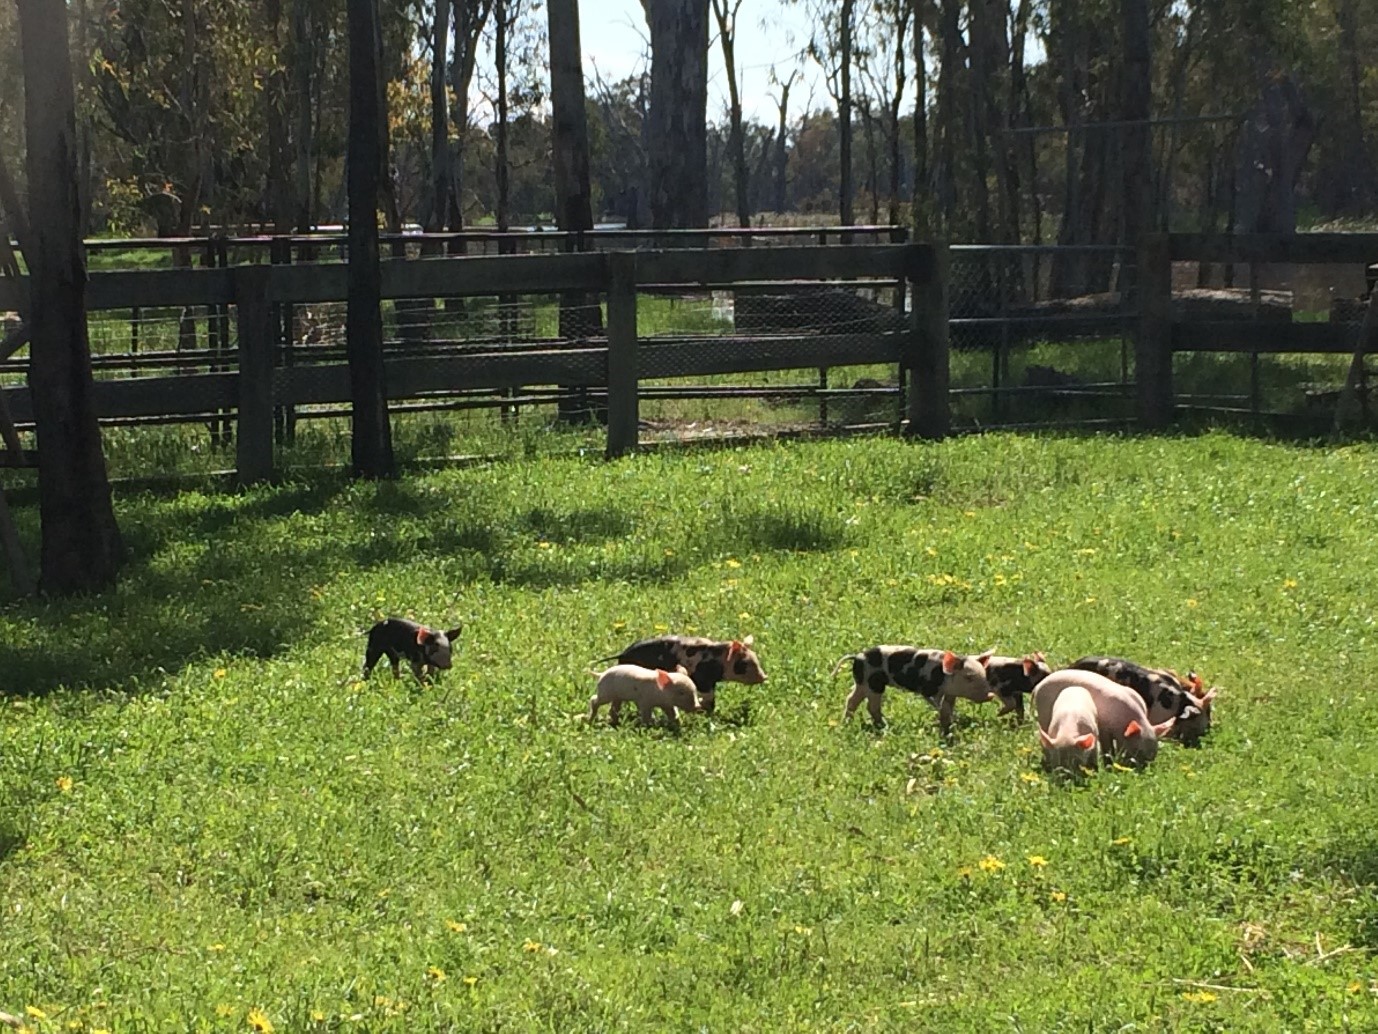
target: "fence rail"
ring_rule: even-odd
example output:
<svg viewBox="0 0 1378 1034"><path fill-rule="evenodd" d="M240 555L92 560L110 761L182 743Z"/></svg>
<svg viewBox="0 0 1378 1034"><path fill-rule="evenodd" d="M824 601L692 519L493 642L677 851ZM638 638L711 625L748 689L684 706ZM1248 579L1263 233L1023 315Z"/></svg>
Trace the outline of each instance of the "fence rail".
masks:
<svg viewBox="0 0 1378 1034"><path fill-rule="evenodd" d="M1150 235L1135 254L1113 247L955 246L884 242L891 228L867 228L876 244L743 244L740 239L725 247L388 259L382 265L382 295L396 305L401 341L384 349L387 395L400 411L560 402L576 391L605 411L610 456L637 446L642 400L735 398L750 395L819 402L820 418L842 400L896 400L894 427L933 439L951 432L954 407L985 397L1002 427L1021 416L1018 401L1032 395L1063 402L1131 397L1139 426L1161 429L1185 406L1247 401L1251 396L1208 391L1174 395L1173 361L1181 353L1329 355L1378 352L1373 335L1359 347L1356 324L1297 321L1289 311L1262 320L1256 267L1269 263L1370 264L1378 255L1378 234L1243 235ZM311 416L339 415L352 399L342 335L310 344L293 327L293 317L321 305L339 314L348 295L343 263L261 264L91 273L86 297L91 312L129 311L130 346L121 357L96 355L95 406L104 423L218 421L226 436L233 424L239 474L245 482L273 476L275 440L298 406ZM1015 383L1007 368L1011 348L1037 337L1121 339L1120 379ZM1252 290L1234 310L1249 318L1204 318L1186 308L1173 282L1173 262L1248 264ZM403 306L449 299L499 300L467 337L408 338ZM659 296L705 306L725 297L731 306L730 331L699 334L638 330L646 298ZM1078 306L1037 301L1057 262L1095 263L1119 282L1111 294L1083 295ZM153 312L184 329L189 309L204 310L209 348L139 344L140 320ZM819 370L817 384L646 385L645 381L785 371ZM988 386L954 385L949 328L962 347L983 349L992 357ZM831 367L893 366L894 383L832 387L825 374ZM23 362L0 362L5 401L21 426L32 422L28 389L14 382ZM509 301L520 295L548 299L548 321L516 327ZM0 310L19 309L28 288L25 279L0 279ZM582 299L587 326L563 326L570 298ZM770 233L787 242L841 231L812 229ZM1133 338L1133 375L1131 369L1124 339ZM553 327L556 298L562 307L558 332ZM788 312L770 307L784 298Z"/></svg>

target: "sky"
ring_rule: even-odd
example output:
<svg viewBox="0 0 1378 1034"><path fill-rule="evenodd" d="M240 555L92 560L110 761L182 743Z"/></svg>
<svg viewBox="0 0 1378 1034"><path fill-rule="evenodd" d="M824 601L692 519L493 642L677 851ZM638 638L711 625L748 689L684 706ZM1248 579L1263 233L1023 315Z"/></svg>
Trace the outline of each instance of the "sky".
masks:
<svg viewBox="0 0 1378 1034"><path fill-rule="evenodd" d="M791 118L804 109L812 88L814 96L811 107L832 106L816 63L796 57L808 41L810 22L802 4L783 7L775 0L743 0L738 20L736 49L744 116L772 124L779 116L771 94L778 96L778 87L772 87L768 78L773 63L784 80L793 68L800 67L802 76L791 89L790 102ZM615 81L636 73L649 58L649 34L639 0L582 0L580 7L580 30L586 77L592 79L595 69L604 80ZM720 46L710 6L709 119L713 122L725 121L727 88ZM760 24L764 19L772 23L767 27Z"/></svg>

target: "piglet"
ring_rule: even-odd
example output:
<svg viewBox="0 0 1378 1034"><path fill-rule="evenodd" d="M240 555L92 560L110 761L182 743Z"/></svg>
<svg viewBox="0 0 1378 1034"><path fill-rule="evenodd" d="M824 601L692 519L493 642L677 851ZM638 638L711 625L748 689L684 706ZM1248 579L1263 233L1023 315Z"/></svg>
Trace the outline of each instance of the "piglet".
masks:
<svg viewBox="0 0 1378 1034"><path fill-rule="evenodd" d="M452 664L452 650L462 631L462 626L446 631L433 630L414 621L402 618L390 617L375 624L369 631L362 675L366 680L382 656L387 656L395 678L400 676L399 664L403 658L409 662L415 677L420 680L424 672L433 672L450 668Z"/></svg>
<svg viewBox="0 0 1378 1034"><path fill-rule="evenodd" d="M1078 776L1085 769L1095 769L1098 763L1100 733L1095 703L1089 691L1082 686L1070 685L1063 688L1049 709L1047 726L1040 725L1039 734L1044 753L1044 768L1049 771L1062 770Z"/></svg>
<svg viewBox="0 0 1378 1034"><path fill-rule="evenodd" d="M681 665L670 671L630 664L617 664L596 675L598 679L596 693L590 698L588 720L594 721L600 706L609 704L609 723L615 727L619 722L622 703L630 703L636 705L642 725L650 724L656 707L662 710L670 727L678 728L678 711L694 712L702 709L693 680Z"/></svg>
<svg viewBox="0 0 1378 1034"><path fill-rule="evenodd" d="M882 703L885 688L890 685L921 695L938 711L940 730L945 737L949 733L956 698L985 703L995 696L985 673L992 651L976 655L961 655L949 650L926 649L900 645L880 645L841 658L833 670L834 677L848 661L852 662L853 689L846 701L844 721L850 717L864 699L876 725L883 725Z"/></svg>
<svg viewBox="0 0 1378 1034"><path fill-rule="evenodd" d="M1136 691L1144 702L1151 720L1159 722L1169 717L1176 717L1171 736L1188 746L1196 746L1211 726L1213 701L1217 693L1216 689L1205 691L1200 677L1191 672L1184 677L1169 669L1150 668L1122 658L1103 656L1087 656L1074 661L1069 667L1095 672Z"/></svg>
<svg viewBox="0 0 1378 1034"><path fill-rule="evenodd" d="M692 679L699 695L702 712L710 714L714 713L718 683L726 681L749 685L763 684L767 677L753 648L753 637L748 635L745 639L721 641L700 637L671 634L640 640L627 647L619 654L603 658L593 663L600 663L615 659L620 664L631 664L668 670L682 666Z"/></svg>
<svg viewBox="0 0 1378 1034"><path fill-rule="evenodd" d="M986 668L987 678L995 695L1002 705L996 717L1014 712L1018 720L1022 721L1025 713L1025 698L1052 670L1040 651L1020 657L991 656Z"/></svg>
<svg viewBox="0 0 1378 1034"><path fill-rule="evenodd" d="M1088 692L1094 702L1102 754L1117 756L1133 764L1143 765L1153 760L1158 751L1158 739L1171 731L1175 718L1170 718L1156 725L1150 722L1144 703L1136 692L1097 673L1075 669L1062 669L1051 674L1034 689L1034 703L1040 729L1048 729L1058 697L1070 687L1079 687Z"/></svg>

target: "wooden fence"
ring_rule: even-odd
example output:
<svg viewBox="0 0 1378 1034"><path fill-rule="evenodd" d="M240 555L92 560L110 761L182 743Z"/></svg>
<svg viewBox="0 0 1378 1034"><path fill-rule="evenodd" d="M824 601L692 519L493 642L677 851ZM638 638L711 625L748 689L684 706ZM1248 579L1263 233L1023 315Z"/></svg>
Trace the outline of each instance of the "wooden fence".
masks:
<svg viewBox="0 0 1378 1034"><path fill-rule="evenodd" d="M1247 265L1251 293L1257 302L1259 267L1283 265L1352 265L1367 270L1378 261L1378 233L1319 233L1238 235L1212 234L1160 234L1147 236L1139 249L1137 297L1139 315L1135 344L1138 423L1146 429L1165 429L1174 417L1173 355L1186 352L1246 353L1254 357L1284 353L1366 355L1378 353L1378 338L1371 323L1260 319L1189 319L1174 309L1172 263L1183 262Z"/></svg>
<svg viewBox="0 0 1378 1034"><path fill-rule="evenodd" d="M448 391L502 390L542 384L607 388L607 454L618 455L636 446L641 379L891 363L909 373L908 429L919 436L940 437L949 430L946 248L927 244L829 245L466 257L383 261L382 296L393 300L584 292L607 299L606 334L577 341L550 340L516 350L494 345L457 354L389 357L384 364L388 396L395 401ZM290 367L277 363L274 306L345 301L347 268L340 264L259 265L233 267L91 274L86 297L89 310L192 306L233 307L238 351L221 371L96 380L95 401L99 417L110 420L235 411L238 478L248 484L274 475L274 409L350 402L349 369L343 361ZM906 285L912 302L906 330L850 329L843 333L764 333L726 337L637 337L637 298L642 291L751 289L774 285L786 290L838 281ZM18 423L32 419L27 387L11 387L4 393ZM0 310L14 308L26 283L0 280Z"/></svg>
<svg viewBox="0 0 1378 1034"><path fill-rule="evenodd" d="M766 246L395 259L382 263L382 296L394 300L582 293L606 301L606 328L589 338L525 340L517 349L493 340L422 354L390 349L384 368L391 401L434 399L447 393L502 392L539 384L606 391L608 455L618 455L636 446L643 380L892 363L900 372L906 432L930 439L950 431L949 248L939 244L892 243ZM238 477L245 483L273 477L275 415L292 406L337 406L350 403L349 370L336 351L322 361L293 366L282 357L282 306L346 301L346 266L332 263L92 273L86 296L91 311L203 307L235 330L238 343L188 372L154 371L148 376L97 379L94 392L98 414L105 422L234 418ZM1132 314L1138 423L1147 430L1166 427L1174 417L1173 356L1191 351L1253 354L1378 352L1377 334L1360 343L1356 324L1270 319L1192 319L1173 304L1173 262L1247 264L1256 289L1255 269L1265 264L1369 264L1378 258L1378 233L1247 236L1173 234L1145 238L1124 314ZM638 298L651 293L801 291L814 284L900 288L909 301L905 317L814 333L739 326L728 336L638 336ZM31 421L28 389L17 385L3 390L11 412L20 424ZM0 278L0 311L17 309L28 284Z"/></svg>

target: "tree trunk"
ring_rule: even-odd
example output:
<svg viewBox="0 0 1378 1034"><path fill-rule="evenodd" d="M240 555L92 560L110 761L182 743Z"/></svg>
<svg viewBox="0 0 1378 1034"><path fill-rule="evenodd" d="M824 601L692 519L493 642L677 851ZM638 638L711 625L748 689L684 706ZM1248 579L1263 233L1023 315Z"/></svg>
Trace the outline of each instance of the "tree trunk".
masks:
<svg viewBox="0 0 1378 1034"><path fill-rule="evenodd" d="M295 222L298 234L310 233L314 225L314 211L311 175L313 147L313 71L315 59L308 0L292 0L292 62L295 123Z"/></svg>
<svg viewBox="0 0 1378 1034"><path fill-rule="evenodd" d="M555 215L558 229L569 235L565 241L565 251L584 250L586 243L582 233L593 228L589 159L589 145L579 25L578 0L547 0L552 116L552 149L555 189ZM601 332L601 313L596 299L581 291L566 291L560 296L559 333L562 340L575 341L593 336ZM586 391L567 388L558 407L561 420L573 421L585 419L590 415Z"/></svg>
<svg viewBox="0 0 1378 1034"><path fill-rule="evenodd" d="M430 83L431 122L431 202L426 224L427 232L437 232L444 229L448 222L451 202L451 184L449 130L451 120L445 74L451 0L434 0L432 35L433 50Z"/></svg>
<svg viewBox="0 0 1378 1034"><path fill-rule="evenodd" d="M1149 176L1152 162L1149 120L1151 100L1151 26L1148 0L1121 0L1121 9L1124 52L1122 108L1121 117L1126 123L1121 140L1121 156L1123 176L1122 244L1135 254L1144 232L1154 226Z"/></svg>
<svg viewBox="0 0 1378 1034"><path fill-rule="evenodd" d="M746 160L742 108L735 59L735 39L736 17L742 0L735 0L729 10L729 0L712 0L713 12L718 25L720 44L723 56L729 95L730 145L733 164L736 210L739 226L745 228L751 225L751 215L749 201L749 175Z"/></svg>
<svg viewBox="0 0 1378 1034"><path fill-rule="evenodd" d="M508 145L507 40L509 27L507 11L507 0L495 0L494 12L495 20L495 35L494 54L497 88L495 142L496 226L498 233L507 233L510 228L510 175ZM501 247L509 242L502 242Z"/></svg>
<svg viewBox="0 0 1378 1034"><path fill-rule="evenodd" d="M790 89L797 74L797 70L781 86L781 94L777 102L778 122L774 144L774 171L773 186L774 192L773 207L777 215L786 211L788 207L788 119L787 115Z"/></svg>
<svg viewBox="0 0 1378 1034"><path fill-rule="evenodd" d="M281 59L283 48L281 38L282 0L264 0L265 36L270 44L265 51L265 59L271 62L260 97L267 140L267 199L275 233L287 233L292 226L294 205L290 171L291 153L288 123L286 73Z"/></svg>
<svg viewBox="0 0 1378 1034"><path fill-rule="evenodd" d="M928 100L928 81L925 50L926 20L924 14L928 9L929 0L913 0L913 38L916 98L913 120L914 128L913 215L915 239L927 240L933 233L933 210L931 188L929 177L927 104Z"/></svg>
<svg viewBox="0 0 1378 1034"><path fill-rule="evenodd" d="M647 128L647 152L649 160L649 204L653 228L661 229L707 226L707 143L706 124L707 90L708 0L642 0L650 31L652 54L650 107Z"/></svg>
<svg viewBox="0 0 1378 1034"><path fill-rule="evenodd" d="M899 199L902 175L901 129L900 110L907 83L906 35L913 15L912 8L907 3L901 4L897 16L897 36L893 58L893 91L887 112L886 132L887 136L889 173L887 220L891 226L899 225Z"/></svg>
<svg viewBox="0 0 1378 1034"><path fill-rule="evenodd" d="M961 54L960 17L960 0L941 0L940 18L941 49L936 116L939 147L936 189L942 234L947 238L952 234L956 205L956 158L957 82L960 71Z"/></svg>
<svg viewBox="0 0 1378 1034"><path fill-rule="evenodd" d="M377 216L385 151L386 113L380 71L381 37L376 0L347 0L349 43L349 132L347 161L349 225L347 344L352 400L352 456L354 476L373 479L389 477L395 474L382 348L381 285Z"/></svg>
<svg viewBox="0 0 1378 1034"><path fill-rule="evenodd" d="M67 4L61 0L18 0L25 84L25 108L30 205L28 262L31 288L29 384L38 444L41 543L40 588L49 593L68 594L99 589L113 582L124 551L116 522L94 403L94 390L85 305L86 270L82 244L74 92L67 28Z"/></svg>
<svg viewBox="0 0 1378 1034"><path fill-rule="evenodd" d="M839 120L840 199L839 204L840 224L844 226L852 225L854 221L853 205L854 191L852 160L852 104L851 71L852 62L855 0L842 0L840 11L840 72L841 90L838 98Z"/></svg>

